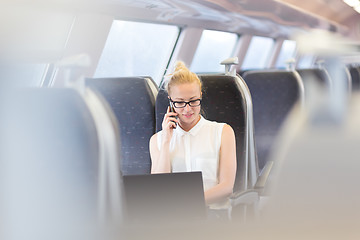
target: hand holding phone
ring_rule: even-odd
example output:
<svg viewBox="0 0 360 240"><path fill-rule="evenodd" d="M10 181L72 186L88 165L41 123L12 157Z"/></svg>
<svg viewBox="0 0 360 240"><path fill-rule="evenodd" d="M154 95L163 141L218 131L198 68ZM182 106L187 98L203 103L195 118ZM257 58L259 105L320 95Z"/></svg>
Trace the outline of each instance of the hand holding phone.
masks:
<svg viewBox="0 0 360 240"><path fill-rule="evenodd" d="M170 106L170 112L176 113L172 102L170 101L169 100ZM176 126L173 128L176 128L177 124L175 121L171 121L174 122Z"/></svg>

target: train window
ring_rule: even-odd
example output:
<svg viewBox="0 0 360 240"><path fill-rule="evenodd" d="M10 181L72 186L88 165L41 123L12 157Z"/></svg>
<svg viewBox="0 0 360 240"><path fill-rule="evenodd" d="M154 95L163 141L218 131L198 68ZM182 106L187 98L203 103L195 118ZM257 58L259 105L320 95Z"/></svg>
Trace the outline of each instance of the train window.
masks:
<svg viewBox="0 0 360 240"><path fill-rule="evenodd" d="M280 53L277 59L276 66L276 68L286 68L286 61L290 59L295 57L296 49L296 42L291 40L284 40L284 41L281 48Z"/></svg>
<svg viewBox="0 0 360 240"><path fill-rule="evenodd" d="M315 58L315 56L313 55L302 55L299 59L298 61L297 68L301 69L302 68L311 68L313 65Z"/></svg>
<svg viewBox="0 0 360 240"><path fill-rule="evenodd" d="M198 48L195 53L194 58L191 65L191 70L195 72L224 72L224 67L219 63L227 58L231 57L234 50L235 45L238 39L238 35L236 34L224 32L209 30L204 30L201 37Z"/></svg>
<svg viewBox="0 0 360 240"><path fill-rule="evenodd" d="M179 27L168 25L156 24L115 20L113 23L107 40L97 67L94 77L110 77L141 76L151 76L155 81L159 83L163 75L180 31Z"/></svg>
<svg viewBox="0 0 360 240"><path fill-rule="evenodd" d="M255 36L252 38L241 68L244 69L259 69L264 68L266 67L269 60L270 54L272 49L274 45L274 41L272 38Z"/></svg>

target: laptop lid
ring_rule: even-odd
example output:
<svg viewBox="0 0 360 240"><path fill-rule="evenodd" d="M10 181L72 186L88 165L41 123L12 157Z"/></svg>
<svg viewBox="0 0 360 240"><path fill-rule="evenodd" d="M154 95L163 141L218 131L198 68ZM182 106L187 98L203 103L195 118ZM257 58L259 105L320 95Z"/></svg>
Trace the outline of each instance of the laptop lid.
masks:
<svg viewBox="0 0 360 240"><path fill-rule="evenodd" d="M203 185L201 172L182 172L180 173L152 174L142 175L131 175L123 176L125 196L125 202L126 218L130 223L139 222L148 222L152 223L160 221L173 222L206 220L206 207L204 197Z"/></svg>

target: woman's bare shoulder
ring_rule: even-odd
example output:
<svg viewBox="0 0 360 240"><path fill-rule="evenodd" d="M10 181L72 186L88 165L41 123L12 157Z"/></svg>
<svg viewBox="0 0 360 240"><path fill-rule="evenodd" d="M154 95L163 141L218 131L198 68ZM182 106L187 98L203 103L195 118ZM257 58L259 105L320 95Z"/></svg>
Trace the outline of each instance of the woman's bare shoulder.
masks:
<svg viewBox="0 0 360 240"><path fill-rule="evenodd" d="M154 142L156 143L158 135L159 135L159 132L158 132L154 134L153 134L150 139L150 145L153 141Z"/></svg>
<svg viewBox="0 0 360 240"><path fill-rule="evenodd" d="M228 124L225 123L223 127L223 133L227 135L234 135L234 131L232 127Z"/></svg>

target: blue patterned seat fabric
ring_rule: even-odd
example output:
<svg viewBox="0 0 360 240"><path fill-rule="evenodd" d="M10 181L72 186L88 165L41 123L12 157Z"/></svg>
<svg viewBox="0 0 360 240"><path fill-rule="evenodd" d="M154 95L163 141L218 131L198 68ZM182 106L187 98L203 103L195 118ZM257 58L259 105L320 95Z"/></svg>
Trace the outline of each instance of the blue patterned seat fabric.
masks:
<svg viewBox="0 0 360 240"><path fill-rule="evenodd" d="M300 97L301 88L297 79L293 72L287 71L250 71L245 73L243 77L250 91L253 103L254 130L256 149L258 158L259 170L263 168L267 161L274 141L286 117L294 105Z"/></svg>
<svg viewBox="0 0 360 240"><path fill-rule="evenodd" d="M246 136L245 124L246 118L246 107L244 97L239 89L236 78L231 76L217 75L199 75L203 84L203 98L202 105L203 115L206 119L219 122L224 122L230 125L234 130L236 138L237 158L237 173L236 182L234 187L234 191L243 190L244 177L246 177L246 152L245 148ZM156 101L156 131L160 131L163 118L169 104L166 91L164 89L160 89Z"/></svg>
<svg viewBox="0 0 360 240"><path fill-rule="evenodd" d="M150 173L151 163L149 151L149 142L150 138L155 132L155 98L150 87L145 78L140 77L108 78L87 79L86 84L101 93L108 102L114 113L118 121L121 146L121 171L123 175L146 174Z"/></svg>

